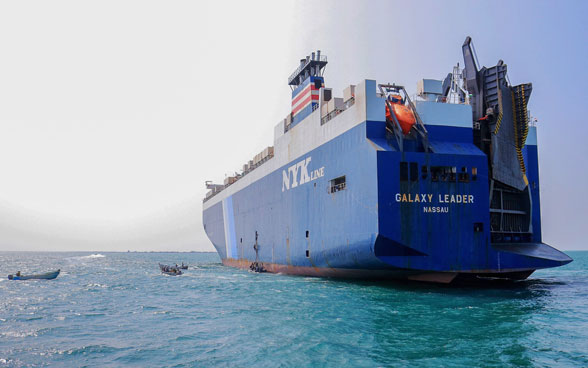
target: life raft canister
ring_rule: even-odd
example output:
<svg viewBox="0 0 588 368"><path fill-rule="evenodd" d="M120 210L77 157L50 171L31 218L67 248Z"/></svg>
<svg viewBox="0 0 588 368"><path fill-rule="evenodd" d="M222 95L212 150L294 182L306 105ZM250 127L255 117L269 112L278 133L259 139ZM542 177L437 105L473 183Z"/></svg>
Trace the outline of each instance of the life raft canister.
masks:
<svg viewBox="0 0 588 368"><path fill-rule="evenodd" d="M390 104L404 134L408 134L416 122L415 117L411 109L406 106L402 104L402 97L398 95L390 95L389 100ZM393 121L389 111L388 104L386 104L386 119L392 121Z"/></svg>

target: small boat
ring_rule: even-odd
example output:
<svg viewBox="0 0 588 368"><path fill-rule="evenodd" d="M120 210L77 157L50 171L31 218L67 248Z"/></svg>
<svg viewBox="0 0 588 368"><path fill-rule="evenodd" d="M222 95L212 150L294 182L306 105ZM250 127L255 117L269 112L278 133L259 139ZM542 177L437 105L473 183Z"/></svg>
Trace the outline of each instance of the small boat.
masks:
<svg viewBox="0 0 588 368"><path fill-rule="evenodd" d="M55 279L60 273L60 268L56 271L39 274L27 275L21 275L19 270L15 275L8 275L8 279L11 280L23 280L40 279L44 279L48 280Z"/></svg>
<svg viewBox="0 0 588 368"><path fill-rule="evenodd" d="M163 274L169 275L171 276L182 275L182 271L177 267L173 266L159 264L160 269Z"/></svg>
<svg viewBox="0 0 588 368"><path fill-rule="evenodd" d="M168 275L173 276L182 275L182 271L175 269L172 271L163 271L162 269L162 273Z"/></svg>
<svg viewBox="0 0 588 368"><path fill-rule="evenodd" d="M250 266L250 271L257 273L262 273L267 272L267 271L261 262L255 261Z"/></svg>

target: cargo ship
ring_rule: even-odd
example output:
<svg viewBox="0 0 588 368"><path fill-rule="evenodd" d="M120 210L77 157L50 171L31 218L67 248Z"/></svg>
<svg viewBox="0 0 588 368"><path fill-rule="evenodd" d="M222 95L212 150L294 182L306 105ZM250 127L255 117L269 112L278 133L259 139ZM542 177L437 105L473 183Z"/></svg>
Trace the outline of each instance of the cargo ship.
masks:
<svg viewBox="0 0 588 368"><path fill-rule="evenodd" d="M206 183L208 191L203 201L203 223L205 231L225 265L246 269L307 276L414 280L447 283L458 280L497 279L523 280L538 269L561 266L573 261L566 254L542 242L541 229L537 128L527 108L532 89L532 83L511 85L507 73L507 65L501 60L493 67L480 66L470 37L462 44L463 68L458 63L445 78L418 80L416 95L409 96L404 86L367 79L344 89L341 98L325 85L324 74L327 58L318 51L304 57L287 81L292 91L291 112L274 127L274 143L244 164L242 172L226 178L222 184Z"/></svg>

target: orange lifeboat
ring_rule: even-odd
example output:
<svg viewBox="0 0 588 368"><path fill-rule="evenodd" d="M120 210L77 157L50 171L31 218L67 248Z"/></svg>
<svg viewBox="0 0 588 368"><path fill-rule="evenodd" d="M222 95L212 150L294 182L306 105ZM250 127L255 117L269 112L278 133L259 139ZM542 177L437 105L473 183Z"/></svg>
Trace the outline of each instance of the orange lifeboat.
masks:
<svg viewBox="0 0 588 368"><path fill-rule="evenodd" d="M401 103L402 99L400 95L389 95L389 101L392 108L394 114L399 123L404 134L408 134L416 122L415 117L411 109ZM389 111L388 104L386 104L386 119L392 121L393 121Z"/></svg>

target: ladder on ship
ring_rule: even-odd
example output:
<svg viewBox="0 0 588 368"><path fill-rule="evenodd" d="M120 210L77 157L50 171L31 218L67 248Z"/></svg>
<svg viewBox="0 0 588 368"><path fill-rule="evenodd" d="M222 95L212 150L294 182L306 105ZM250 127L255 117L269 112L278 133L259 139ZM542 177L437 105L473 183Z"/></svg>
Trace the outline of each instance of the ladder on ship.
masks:
<svg viewBox="0 0 588 368"><path fill-rule="evenodd" d="M511 88L511 94L513 109L514 127L515 147L522 172L526 175L526 169L522 150L525 144L529 129L529 119L527 107L528 100L531 90L531 84L522 84Z"/></svg>

